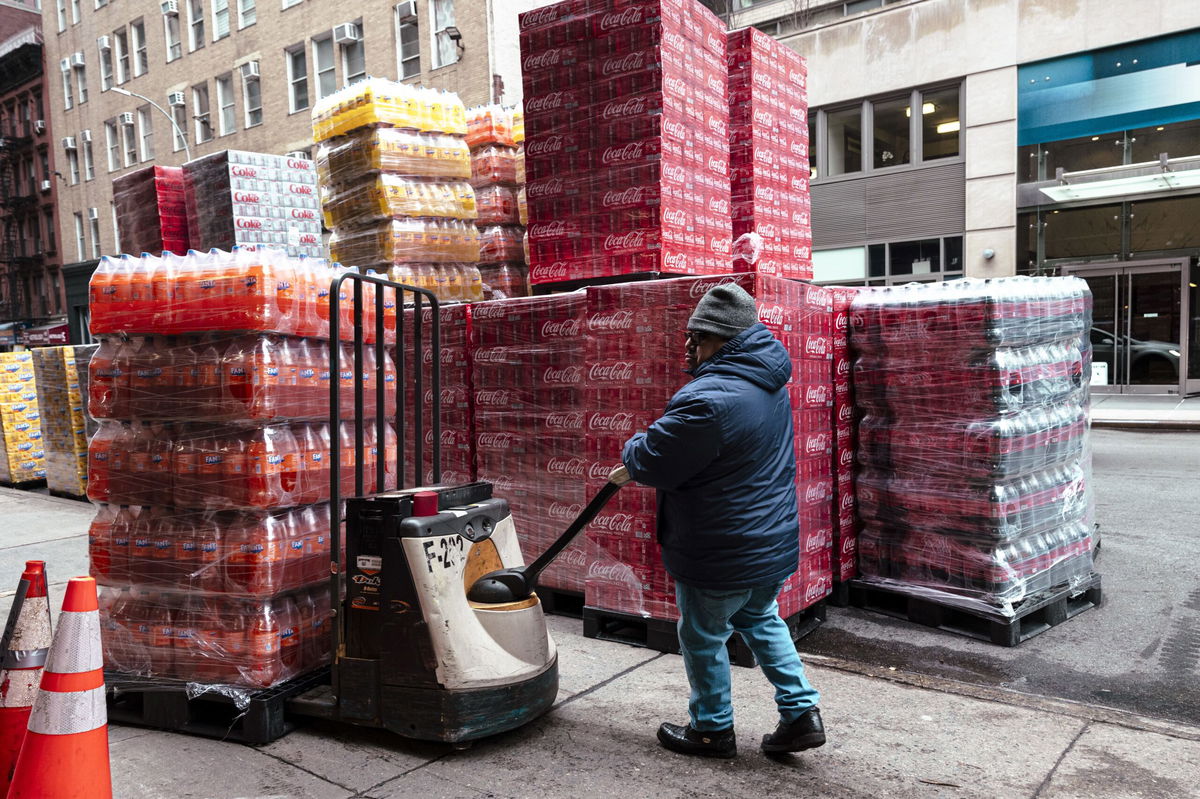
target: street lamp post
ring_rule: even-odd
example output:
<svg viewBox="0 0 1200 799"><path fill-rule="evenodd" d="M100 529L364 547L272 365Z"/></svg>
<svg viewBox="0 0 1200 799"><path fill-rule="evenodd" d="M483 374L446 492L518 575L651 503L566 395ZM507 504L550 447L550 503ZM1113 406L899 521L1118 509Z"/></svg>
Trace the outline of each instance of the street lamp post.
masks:
<svg viewBox="0 0 1200 799"><path fill-rule="evenodd" d="M185 132L180 129L173 116L152 99L119 86L112 86L111 90L120 94L136 98L145 101L156 109L168 119L179 138L183 143L186 157L189 162L191 160L190 149Z"/></svg>

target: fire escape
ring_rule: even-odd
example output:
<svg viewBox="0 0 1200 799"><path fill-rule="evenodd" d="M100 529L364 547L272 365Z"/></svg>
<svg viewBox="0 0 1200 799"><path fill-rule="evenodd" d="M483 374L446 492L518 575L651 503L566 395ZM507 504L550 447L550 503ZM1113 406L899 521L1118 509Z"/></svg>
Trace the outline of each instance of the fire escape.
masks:
<svg viewBox="0 0 1200 799"><path fill-rule="evenodd" d="M22 163L33 165L32 139L27 135L17 135L17 130L7 130L0 135L0 223L3 227L0 243L0 279L5 290L0 304L0 322L18 321L28 315L24 295L25 278L32 269L41 266L42 254L34 251L33 241L24 240L21 231L27 216L33 214L32 224L37 224L38 201L28 174L22 176Z"/></svg>

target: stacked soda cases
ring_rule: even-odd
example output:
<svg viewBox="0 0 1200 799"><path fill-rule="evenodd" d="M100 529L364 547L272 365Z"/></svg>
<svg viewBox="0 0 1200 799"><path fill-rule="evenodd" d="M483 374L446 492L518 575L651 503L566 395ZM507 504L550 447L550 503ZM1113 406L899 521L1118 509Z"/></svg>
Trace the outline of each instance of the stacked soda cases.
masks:
<svg viewBox="0 0 1200 799"><path fill-rule="evenodd" d="M1090 294L1078 279L1021 277L892 287L861 294L854 300L852 320L856 402L863 416L859 428L857 499L861 522L859 562L863 580L1004 618L1012 616L1021 600L1050 590L1077 585L1092 574L1089 450L1086 445L1088 404L1086 334L1090 326Z"/></svg>
<svg viewBox="0 0 1200 799"><path fill-rule="evenodd" d="M834 552L833 575L836 582L844 583L857 575L858 518L856 512L854 480L857 428L853 394L852 365L853 358L849 346L849 333L852 301L862 289L847 287L830 287L833 311L833 420L835 434L833 452L834 486L833 542Z"/></svg>
<svg viewBox="0 0 1200 799"><path fill-rule="evenodd" d="M478 213L477 223L480 233L480 269L485 300L529 295L528 272L525 262L524 241L526 215L522 213L524 175L523 152L516 142L512 110L495 104L467 109L467 142L471 149L471 183L475 190Z"/></svg>
<svg viewBox="0 0 1200 799"><path fill-rule="evenodd" d="M800 567L780 593L781 612L788 617L823 599L832 589L832 464L831 299L827 289L748 273L720 278L690 278L587 288L585 326L587 333L583 396L588 497L598 491L619 461L624 443L635 433L645 430L665 409L672 395L686 382L683 332L699 298L716 283L733 280L757 298L760 319L792 354L793 376L788 388L792 406L797 466L796 486L800 525ZM630 484L623 488L588 528L585 602L590 607L660 619L677 619L673 583L664 570L656 534L656 502L654 490Z"/></svg>
<svg viewBox="0 0 1200 799"><path fill-rule="evenodd" d="M36 386L41 416L40 420L47 486L50 491L81 498L86 494L88 436L95 430L95 424L85 412L88 363L97 345L41 347L32 351Z"/></svg>
<svg viewBox="0 0 1200 799"><path fill-rule="evenodd" d="M311 160L297 157L229 150L192 160L183 166L183 181L189 227L189 245L195 249L231 249L236 246L266 246L285 250L290 255L322 256L324 252L315 166ZM127 253L140 251L122 247Z"/></svg>
<svg viewBox="0 0 1200 799"><path fill-rule="evenodd" d="M332 374L329 350L329 285L334 272L316 259L292 258L275 251L239 249L177 258L106 259L92 279L93 314L102 340L89 365L88 410L101 424L89 443L88 496L99 506L89 536L92 574L105 589L102 618L107 666L120 673L157 679L225 683L250 688L270 686L328 662L330 528L329 499L332 458L341 458L343 491L353 490L354 438L350 422L331 430L328 419L331 384L336 381L344 408L352 408L354 372L347 345L342 343L340 371ZM375 414L376 380L383 380L389 408L395 403L395 369L390 357L378 364L370 347L363 371L368 419ZM380 456L395 463L395 435L381 452L370 450L366 456L368 481ZM149 285L149 293L106 290L116 284Z"/></svg>
<svg viewBox="0 0 1200 799"><path fill-rule="evenodd" d="M453 93L370 78L343 89L321 100L313 110L314 136L319 145L317 158L325 225L334 232L329 244L333 260L362 269L373 269L403 283L433 290L443 300L481 300L476 196L471 184L471 156L466 140L467 129L464 105Z"/></svg>
<svg viewBox="0 0 1200 799"><path fill-rule="evenodd" d="M45 478L45 456L32 352L0 352L0 482L11 485L21 485L39 482Z"/></svg>
<svg viewBox="0 0 1200 799"><path fill-rule="evenodd" d="M524 100L531 283L537 284L655 272L698 275L728 273L731 242L726 46L724 24L696 0L569 0L520 15Z"/></svg>
<svg viewBox="0 0 1200 799"><path fill-rule="evenodd" d="M182 255L189 249L189 226L182 168L154 165L130 172L113 180L113 196L120 237L119 248L122 252L138 253L145 252L158 253L169 251Z"/></svg>
<svg viewBox="0 0 1200 799"><path fill-rule="evenodd" d="M472 306L471 334L473 365L476 452L479 478L494 483L498 495L508 498L518 525L525 559L532 560L551 544L579 514L590 497L586 494L585 419L609 409L584 403L585 293L579 292L487 302ZM554 589L582 593L587 572L586 543L578 537L545 572L539 582ZM629 486L633 494L643 490Z"/></svg>
<svg viewBox="0 0 1200 799"><path fill-rule="evenodd" d="M807 103L807 75L805 61L797 52L756 28L750 27L728 33L729 99L730 114L729 125L732 219L735 255L745 255L746 234L757 233L757 260L746 259L761 274L800 279L812 278L812 241L810 215Z"/></svg>

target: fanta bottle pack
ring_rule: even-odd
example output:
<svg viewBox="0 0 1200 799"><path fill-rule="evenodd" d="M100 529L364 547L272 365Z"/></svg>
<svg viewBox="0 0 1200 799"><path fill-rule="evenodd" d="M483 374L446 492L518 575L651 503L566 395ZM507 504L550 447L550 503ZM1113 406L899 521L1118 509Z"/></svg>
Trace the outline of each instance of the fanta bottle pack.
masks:
<svg viewBox="0 0 1200 799"><path fill-rule="evenodd" d="M339 228L330 239L330 250L332 257L341 262L374 267L410 262L425 263L449 263L478 261L480 256L480 234L473 222L453 219L419 218L399 218L361 227Z"/></svg>
<svg viewBox="0 0 1200 799"><path fill-rule="evenodd" d="M375 78L369 78L337 91L317 102L313 109L313 137L317 143L367 127L386 127L430 133L444 133L465 137L467 131L466 110L458 96L450 92Z"/></svg>
<svg viewBox="0 0 1200 799"><path fill-rule="evenodd" d="M319 181L326 185L352 182L371 172L385 172L434 179L466 179L471 177L471 153L463 137L440 133L425 133L394 128L366 128L324 143L319 147L316 160Z"/></svg>

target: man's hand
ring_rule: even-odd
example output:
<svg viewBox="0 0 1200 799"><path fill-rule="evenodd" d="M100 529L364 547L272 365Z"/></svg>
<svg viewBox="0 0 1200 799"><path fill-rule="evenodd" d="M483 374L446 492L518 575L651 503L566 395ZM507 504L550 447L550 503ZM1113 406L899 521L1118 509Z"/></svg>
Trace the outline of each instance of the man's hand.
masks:
<svg viewBox="0 0 1200 799"><path fill-rule="evenodd" d="M609 475L609 481L618 486L621 486L631 481L631 477L626 467L622 464L612 470Z"/></svg>

